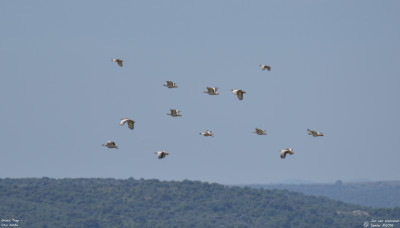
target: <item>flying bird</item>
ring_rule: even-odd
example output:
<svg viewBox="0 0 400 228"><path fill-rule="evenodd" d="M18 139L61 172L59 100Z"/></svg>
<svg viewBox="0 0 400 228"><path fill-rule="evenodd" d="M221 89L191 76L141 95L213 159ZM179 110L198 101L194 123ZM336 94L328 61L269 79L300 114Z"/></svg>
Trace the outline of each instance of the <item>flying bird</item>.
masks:
<svg viewBox="0 0 400 228"><path fill-rule="evenodd" d="M207 130L207 131L199 133L200 135L207 136L213 136L213 135L212 131Z"/></svg>
<svg viewBox="0 0 400 228"><path fill-rule="evenodd" d="M257 134L260 135L267 135L266 131L265 133L266 130L261 130L263 129L256 128L256 131L252 132Z"/></svg>
<svg viewBox="0 0 400 228"><path fill-rule="evenodd" d="M218 91L217 93L218 88L216 87L207 87L207 91L204 91L204 93L208 93L210 95L219 95Z"/></svg>
<svg viewBox="0 0 400 228"><path fill-rule="evenodd" d="M166 155L170 155L164 151L158 151L153 153L157 154L158 158L158 159L162 159L165 158Z"/></svg>
<svg viewBox="0 0 400 228"><path fill-rule="evenodd" d="M290 148L286 148L282 150L279 151L281 151L280 155L281 159L283 159L287 156L285 155L288 154L293 155L294 153L292 149Z"/></svg>
<svg viewBox="0 0 400 228"><path fill-rule="evenodd" d="M269 72L271 69L272 68L268 65L259 65L261 69L262 70L266 70L266 68Z"/></svg>
<svg viewBox="0 0 400 228"><path fill-rule="evenodd" d="M179 114L181 111L174 109L170 109L170 113L167 113L167 115L171 115L173 117L182 116Z"/></svg>
<svg viewBox="0 0 400 228"><path fill-rule="evenodd" d="M243 100L243 94L247 92L244 91L239 89L232 89L233 94L236 94L239 100Z"/></svg>
<svg viewBox="0 0 400 228"><path fill-rule="evenodd" d="M116 58L111 60L113 61L111 62L114 62L118 63L118 64L121 68L123 65L123 60Z"/></svg>
<svg viewBox="0 0 400 228"><path fill-rule="evenodd" d="M132 130L134 129L134 125L135 121L132 120L127 118L122 118L120 122L120 124L121 126L125 124L126 122L127 124L127 126Z"/></svg>
<svg viewBox="0 0 400 228"><path fill-rule="evenodd" d="M107 141L107 143L106 144L102 144L102 146L104 146L108 148L113 148L118 149L118 146L114 143L116 142L111 141Z"/></svg>
<svg viewBox="0 0 400 228"><path fill-rule="evenodd" d="M163 85L164 86L166 86L168 88L178 88L178 87L174 82L170 81L165 81L168 83Z"/></svg>
<svg viewBox="0 0 400 228"><path fill-rule="evenodd" d="M315 131L308 129L306 130L309 132L308 135L312 135L314 137L324 136L324 134L320 132Z"/></svg>

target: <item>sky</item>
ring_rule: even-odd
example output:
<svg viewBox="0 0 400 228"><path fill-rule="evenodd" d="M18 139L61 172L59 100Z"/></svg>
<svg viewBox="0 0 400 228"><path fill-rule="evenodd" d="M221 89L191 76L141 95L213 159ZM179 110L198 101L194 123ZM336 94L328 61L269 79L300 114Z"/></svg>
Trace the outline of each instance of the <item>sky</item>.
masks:
<svg viewBox="0 0 400 228"><path fill-rule="evenodd" d="M181 0L161 1L0 1L0 92L1 102L0 121L1 155L0 178L44 177L61 178L81 178L94 177L175 180L196 180L226 184L262 184L298 180L320 183L332 183L339 179L343 181L368 180L374 181L399 180L400 170L398 144L400 137L400 78L400 2L395 0L379 1L358 0L324 1L315 0L295 1L185 1ZM119 125L120 118L131 118L136 122L134 131ZM213 96L203 93L207 86L217 86L221 95ZM291 147L296 154L280 159L280 149ZM307 128L323 132L326 136L315 138L307 134ZM240 102L230 89L241 89L247 92ZM108 140L117 142L118 150L100 146ZM153 152L163 149L170 154L160 161ZM172 107L181 111L182 117L173 117L166 115ZM163 86L168 79L180 86L172 90ZM266 129L268 135L262 136L251 133L257 128ZM212 130L215 137L205 137L198 134L206 130ZM124 59L123 68L112 62L113 58ZM271 65L271 71L261 71L259 64Z"/></svg>

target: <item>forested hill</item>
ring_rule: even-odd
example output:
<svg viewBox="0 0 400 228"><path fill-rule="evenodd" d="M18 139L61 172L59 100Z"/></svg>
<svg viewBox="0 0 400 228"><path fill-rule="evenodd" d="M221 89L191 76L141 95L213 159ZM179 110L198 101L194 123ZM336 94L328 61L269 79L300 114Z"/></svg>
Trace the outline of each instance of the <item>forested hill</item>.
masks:
<svg viewBox="0 0 400 228"><path fill-rule="evenodd" d="M363 227L364 222L373 219L400 219L400 208L390 209L375 209L357 206L321 197L307 196L285 190L273 190L232 187L195 181L180 181L136 180L132 178L124 180L112 179L52 179L48 178L34 179L7 179L0 179L0 211L3 224L18 223L19 227L36 227L40 228L51 227L84 227L89 228L102 227L106 228L113 227L213 227L325 227Z"/></svg>
<svg viewBox="0 0 400 228"><path fill-rule="evenodd" d="M387 181L375 182L353 183L343 183L338 181L334 184L278 184L256 185L250 185L255 188L280 189L285 189L292 191L300 192L308 195L323 196L333 199L360 205L378 208L389 208L400 207L400 181Z"/></svg>

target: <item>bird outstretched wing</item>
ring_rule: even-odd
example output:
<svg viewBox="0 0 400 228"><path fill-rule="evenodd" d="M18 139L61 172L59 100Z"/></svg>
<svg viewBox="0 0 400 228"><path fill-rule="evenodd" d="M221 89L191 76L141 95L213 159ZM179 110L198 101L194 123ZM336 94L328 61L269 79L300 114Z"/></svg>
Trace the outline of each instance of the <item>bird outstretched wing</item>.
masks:
<svg viewBox="0 0 400 228"><path fill-rule="evenodd" d="M237 92L237 96L239 100L243 100L243 94L244 92L240 90Z"/></svg>
<svg viewBox="0 0 400 228"><path fill-rule="evenodd" d="M130 120L129 122L128 120L128 126L132 131L134 128L134 121Z"/></svg>

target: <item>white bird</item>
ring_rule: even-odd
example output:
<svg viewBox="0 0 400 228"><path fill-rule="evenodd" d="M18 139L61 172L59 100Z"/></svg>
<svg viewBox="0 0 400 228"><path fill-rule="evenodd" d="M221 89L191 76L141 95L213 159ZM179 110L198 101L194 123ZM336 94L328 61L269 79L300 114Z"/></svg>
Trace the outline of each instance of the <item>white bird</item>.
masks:
<svg viewBox="0 0 400 228"><path fill-rule="evenodd" d="M308 129L306 130L309 132L308 135L312 135L314 137L324 136L324 134L320 132L315 131Z"/></svg>
<svg viewBox="0 0 400 228"><path fill-rule="evenodd" d="M106 144L102 144L102 146L104 146L108 148L113 148L118 149L118 146L114 143L116 142L111 141L107 141L107 143Z"/></svg>
<svg viewBox="0 0 400 228"><path fill-rule="evenodd" d="M293 155L294 153L292 149L290 148L286 148L282 150L279 151L281 151L280 155L281 159L283 159L287 156L285 155L288 154Z"/></svg>
<svg viewBox="0 0 400 228"><path fill-rule="evenodd" d="M123 65L123 60L116 58L111 60L113 61L111 62L114 62L118 63L118 64L121 68Z"/></svg>
<svg viewBox="0 0 400 228"><path fill-rule="evenodd" d="M270 71L271 69L272 68L268 65L259 65L262 70L268 69L266 70Z"/></svg>
<svg viewBox="0 0 400 228"><path fill-rule="evenodd" d="M170 109L170 112L172 113L167 113L167 115L171 115L173 117L182 116L179 114L181 111L174 109Z"/></svg>
<svg viewBox="0 0 400 228"><path fill-rule="evenodd" d="M239 89L232 89L233 94L236 94L239 100L243 100L243 94L247 92L244 91Z"/></svg>
<svg viewBox="0 0 400 228"><path fill-rule="evenodd" d="M158 158L158 159L162 159L165 158L166 155L170 155L164 151L158 151L153 153L157 154Z"/></svg>
<svg viewBox="0 0 400 228"><path fill-rule="evenodd" d="M164 86L165 86L169 88L178 88L178 87L174 82L170 81L165 81L168 83L163 85Z"/></svg>
<svg viewBox="0 0 400 228"><path fill-rule="evenodd" d="M128 126L132 131L134 129L134 125L135 121L132 120L127 118L121 118L120 124L121 126L125 124L126 122Z"/></svg>
<svg viewBox="0 0 400 228"><path fill-rule="evenodd" d="M214 136L212 132L212 131L207 130L207 131L199 133L200 135L207 136Z"/></svg>
<svg viewBox="0 0 400 228"><path fill-rule="evenodd" d="M252 132L257 134L260 135L267 135L266 131L265 133L266 130L264 130L256 128L256 131Z"/></svg>
<svg viewBox="0 0 400 228"><path fill-rule="evenodd" d="M217 93L218 88L216 87L207 87L207 91L204 91L204 93L208 93L210 95L219 95L218 91Z"/></svg>

